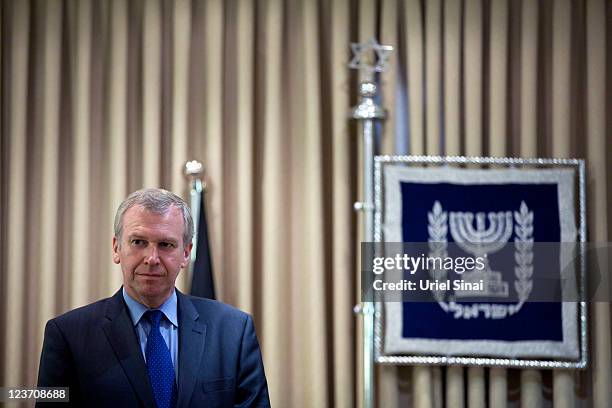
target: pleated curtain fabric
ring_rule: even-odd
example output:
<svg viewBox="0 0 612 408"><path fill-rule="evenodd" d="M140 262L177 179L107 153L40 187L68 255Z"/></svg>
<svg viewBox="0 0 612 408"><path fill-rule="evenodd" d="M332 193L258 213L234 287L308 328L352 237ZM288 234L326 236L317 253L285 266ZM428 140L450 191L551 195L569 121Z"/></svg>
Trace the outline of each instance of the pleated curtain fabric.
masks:
<svg viewBox="0 0 612 408"><path fill-rule="evenodd" d="M253 314L262 348L272 403L280 407L355 407L363 385L359 374L361 326L351 310L359 300L357 254L361 225L351 206L361 195L361 147L357 124L348 119L349 108L356 103L359 74L348 70L349 43L374 37L395 47L387 72L380 77L381 102L390 114L381 130L380 149L384 153L487 155L525 157L584 157L587 161L589 240L607 243L611 229L610 88L610 4L602 0L552 1L350 0L145 0L2 0L1 5L0 224L0 385L35 385L45 320L68 310L112 294L121 285L121 273L111 258L112 221L116 207L129 192L142 187L161 186L188 197L188 184L182 175L182 165L189 159L200 159L206 167L208 216L218 298ZM586 372L464 368L377 367L380 407L540 406L551 400L554 406L609 406L611 388L610 303L591 304L591 364ZM179 289L188 291L189 277L183 273L178 279Z"/></svg>

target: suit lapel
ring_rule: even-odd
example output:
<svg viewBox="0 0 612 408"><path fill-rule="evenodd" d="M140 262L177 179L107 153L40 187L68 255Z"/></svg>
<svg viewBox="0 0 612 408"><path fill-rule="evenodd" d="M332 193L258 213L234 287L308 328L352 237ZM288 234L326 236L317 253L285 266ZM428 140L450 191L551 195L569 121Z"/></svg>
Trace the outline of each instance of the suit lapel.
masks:
<svg viewBox="0 0 612 408"><path fill-rule="evenodd" d="M203 352L206 334L206 324L202 323L198 313L189 298L181 293L177 289L179 322L179 382L177 407L183 407L188 405L192 395L197 379Z"/></svg>
<svg viewBox="0 0 612 408"><path fill-rule="evenodd" d="M145 406L155 406L155 402L152 389L148 380L147 370L131 319L128 314L127 309L124 303L121 289L113 297L109 299L107 306L106 315L108 321L103 324L103 329L110 343L117 358L136 393L143 402Z"/></svg>

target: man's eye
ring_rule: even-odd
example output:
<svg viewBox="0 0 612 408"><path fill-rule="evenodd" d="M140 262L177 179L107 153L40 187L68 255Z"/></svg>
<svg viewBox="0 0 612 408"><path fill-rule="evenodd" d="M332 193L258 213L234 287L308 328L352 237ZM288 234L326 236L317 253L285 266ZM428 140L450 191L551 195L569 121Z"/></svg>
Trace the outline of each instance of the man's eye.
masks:
<svg viewBox="0 0 612 408"><path fill-rule="evenodd" d="M160 245L160 247L167 248L174 248L174 244L166 242L162 242L158 245Z"/></svg>
<svg viewBox="0 0 612 408"><path fill-rule="evenodd" d="M132 245L135 246L140 246L144 245L145 241L141 239L133 239L131 242Z"/></svg>

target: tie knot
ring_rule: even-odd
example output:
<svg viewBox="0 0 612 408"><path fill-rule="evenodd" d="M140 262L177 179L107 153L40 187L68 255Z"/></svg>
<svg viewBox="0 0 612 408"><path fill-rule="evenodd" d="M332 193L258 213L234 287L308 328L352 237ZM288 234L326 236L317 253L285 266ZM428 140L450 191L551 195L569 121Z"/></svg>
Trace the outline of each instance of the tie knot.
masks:
<svg viewBox="0 0 612 408"><path fill-rule="evenodd" d="M160 323L161 318L163 314L160 310L152 310L145 312L145 318L150 322L152 326L158 328Z"/></svg>

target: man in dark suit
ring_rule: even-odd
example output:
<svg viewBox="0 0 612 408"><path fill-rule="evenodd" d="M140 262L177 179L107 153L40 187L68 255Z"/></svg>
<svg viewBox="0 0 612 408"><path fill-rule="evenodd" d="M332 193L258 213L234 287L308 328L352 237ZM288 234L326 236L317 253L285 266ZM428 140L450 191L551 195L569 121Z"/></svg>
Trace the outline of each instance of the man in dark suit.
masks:
<svg viewBox="0 0 612 408"><path fill-rule="evenodd" d="M46 326L38 379L38 387L69 387L71 406L142 407L266 407L270 405L264 369L259 346L251 317L245 313L216 301L186 296L173 286L179 271L189 263L194 227L189 207L177 196L162 189L145 189L134 192L119 206L115 219L115 234L113 238L113 261L122 266L123 286L114 296L69 312L49 321Z"/></svg>

